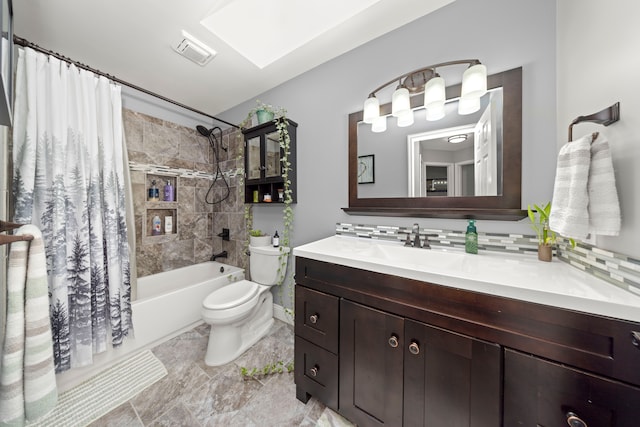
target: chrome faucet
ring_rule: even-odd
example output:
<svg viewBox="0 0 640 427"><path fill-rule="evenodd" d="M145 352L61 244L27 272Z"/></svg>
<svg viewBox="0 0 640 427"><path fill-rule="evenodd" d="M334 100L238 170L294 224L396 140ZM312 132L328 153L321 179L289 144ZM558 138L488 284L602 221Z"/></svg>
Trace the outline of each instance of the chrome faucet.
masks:
<svg viewBox="0 0 640 427"><path fill-rule="evenodd" d="M412 232L414 235L413 247L421 248L422 246L420 240L420 236L419 232L420 228L418 223L414 223Z"/></svg>
<svg viewBox="0 0 640 427"><path fill-rule="evenodd" d="M412 234L414 234L413 247L430 249L431 247L427 236L425 233L424 242L425 243L421 243L420 236L420 228L418 223L413 223ZM407 241L405 242L405 246L411 246L411 242L408 233L407 237Z"/></svg>

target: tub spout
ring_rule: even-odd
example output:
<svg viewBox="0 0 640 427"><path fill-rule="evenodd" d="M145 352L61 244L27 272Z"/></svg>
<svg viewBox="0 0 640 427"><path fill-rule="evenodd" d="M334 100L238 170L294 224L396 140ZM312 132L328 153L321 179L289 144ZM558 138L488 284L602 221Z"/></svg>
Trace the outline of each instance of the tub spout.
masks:
<svg viewBox="0 0 640 427"><path fill-rule="evenodd" d="M210 260L213 261L214 261L218 258L227 258L228 256L228 255L227 251L223 251L217 254L213 254Z"/></svg>

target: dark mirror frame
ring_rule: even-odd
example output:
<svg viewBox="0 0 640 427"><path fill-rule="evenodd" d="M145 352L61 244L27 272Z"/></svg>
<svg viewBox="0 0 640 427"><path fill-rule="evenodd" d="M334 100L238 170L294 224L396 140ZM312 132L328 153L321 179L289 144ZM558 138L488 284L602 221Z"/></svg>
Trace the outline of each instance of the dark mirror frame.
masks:
<svg viewBox="0 0 640 427"><path fill-rule="evenodd" d="M346 213L354 215L451 218L458 219L468 218L481 219L518 220L526 217L526 211L521 209L522 124L522 67L488 76L487 89L502 87L503 91L503 181L502 195L496 196L448 197L366 198L358 198L357 193L358 189L357 174L358 123L362 121L363 111L349 114L349 152L348 156L349 178L349 208L342 208ZM446 87L447 99L460 97L461 84ZM411 108L419 108L423 102L423 95L419 94L411 97ZM386 115L391 113L391 102L380 106L381 114Z"/></svg>

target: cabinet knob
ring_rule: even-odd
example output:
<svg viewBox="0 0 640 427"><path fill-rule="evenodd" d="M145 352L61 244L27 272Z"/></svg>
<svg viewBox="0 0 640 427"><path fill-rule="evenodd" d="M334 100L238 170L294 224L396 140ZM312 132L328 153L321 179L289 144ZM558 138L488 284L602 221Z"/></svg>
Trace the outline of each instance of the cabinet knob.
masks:
<svg viewBox="0 0 640 427"><path fill-rule="evenodd" d="M575 413L570 411L566 413L567 423L569 426L574 427L588 427L586 422L579 418Z"/></svg>
<svg viewBox="0 0 640 427"><path fill-rule="evenodd" d="M398 336L394 334L389 338L388 342L391 348L397 348L399 344Z"/></svg>
<svg viewBox="0 0 640 427"><path fill-rule="evenodd" d="M309 315L309 319L310 323L315 324L316 324L319 318L318 314L317 313L310 316Z"/></svg>
<svg viewBox="0 0 640 427"><path fill-rule="evenodd" d="M636 331L632 331L631 334L631 341L634 346L639 349L640 349L640 332Z"/></svg>
<svg viewBox="0 0 640 427"><path fill-rule="evenodd" d="M319 368L316 364L313 368L309 369L309 375L312 377L316 377L318 373L319 369Z"/></svg>
<svg viewBox="0 0 640 427"><path fill-rule="evenodd" d="M417 355L419 354L420 350L418 343L416 341L412 341L410 345L409 346L409 350L412 354Z"/></svg>

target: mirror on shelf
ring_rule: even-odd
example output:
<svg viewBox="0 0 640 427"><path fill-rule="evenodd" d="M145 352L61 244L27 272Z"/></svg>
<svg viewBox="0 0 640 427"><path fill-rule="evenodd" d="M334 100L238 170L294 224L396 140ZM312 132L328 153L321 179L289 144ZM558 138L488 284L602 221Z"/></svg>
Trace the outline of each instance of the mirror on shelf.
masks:
<svg viewBox="0 0 640 427"><path fill-rule="evenodd" d="M422 93L411 98L415 124L408 127L397 127L393 117L389 117L387 131L383 133L373 133L370 125L362 122L362 111L349 114L349 207L344 209L347 213L367 215L498 219L519 219L527 215L521 208L522 68L518 68L488 76L488 92L481 99L480 108L475 114L458 115L460 85L447 87L446 116L438 121L426 121ZM373 155L377 158L375 182L367 185L357 184L358 157ZM381 115L390 114L391 104L381 105Z"/></svg>

